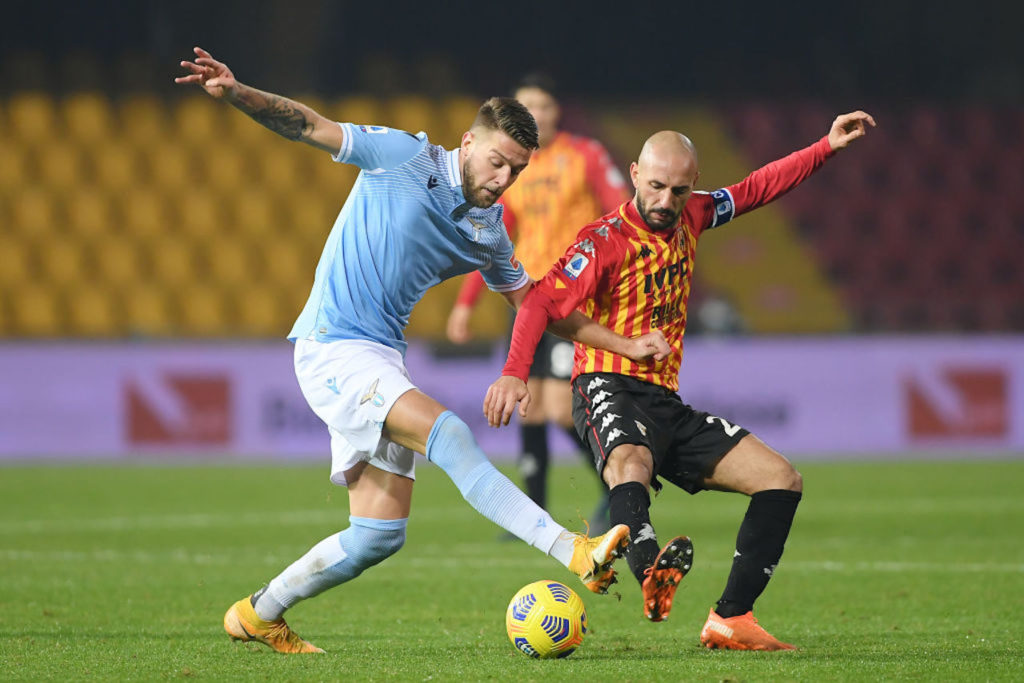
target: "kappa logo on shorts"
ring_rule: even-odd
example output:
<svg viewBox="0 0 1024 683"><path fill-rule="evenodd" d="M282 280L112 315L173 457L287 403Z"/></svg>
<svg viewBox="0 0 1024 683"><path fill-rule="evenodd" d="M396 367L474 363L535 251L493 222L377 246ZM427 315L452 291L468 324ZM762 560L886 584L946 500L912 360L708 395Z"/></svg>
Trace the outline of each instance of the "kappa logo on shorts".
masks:
<svg viewBox="0 0 1024 683"><path fill-rule="evenodd" d="M385 397L376 390L379 383L379 378L377 378L360 399L360 405L362 405L369 401L372 401L373 405L379 407L383 406L385 401Z"/></svg>
<svg viewBox="0 0 1024 683"><path fill-rule="evenodd" d="M586 393L589 393L595 389L600 387L609 382L601 377L597 377L589 382L586 388Z"/></svg>
<svg viewBox="0 0 1024 683"><path fill-rule="evenodd" d="M609 426L617 419L621 417L619 414L609 413L604 416L600 429L603 430Z"/></svg>
<svg viewBox="0 0 1024 683"><path fill-rule="evenodd" d="M598 405L593 412L593 416L595 417L599 416L602 412L608 408L611 402L605 401Z"/></svg>
<svg viewBox="0 0 1024 683"><path fill-rule="evenodd" d="M612 440L627 433L616 427L611 430L608 434L606 438L605 444L606 448L611 442Z"/></svg>
<svg viewBox="0 0 1024 683"><path fill-rule="evenodd" d="M602 390L592 397L592 401L595 403L601 402L612 395L608 392Z"/></svg>

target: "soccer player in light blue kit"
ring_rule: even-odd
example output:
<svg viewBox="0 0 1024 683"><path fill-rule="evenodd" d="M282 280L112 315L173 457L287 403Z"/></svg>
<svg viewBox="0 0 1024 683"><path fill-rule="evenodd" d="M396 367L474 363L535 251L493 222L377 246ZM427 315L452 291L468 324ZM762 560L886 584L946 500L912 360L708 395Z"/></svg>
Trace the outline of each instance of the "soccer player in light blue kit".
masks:
<svg viewBox="0 0 1024 683"><path fill-rule="evenodd" d="M494 468L481 451L464 421L415 388L404 365L404 330L413 307L431 285L479 269L488 285L517 307L533 283L516 259L495 202L526 166L538 145L535 121L521 104L510 98L493 98L485 102L458 149L450 151L429 143L426 137L383 127L333 122L295 101L248 87L235 80L230 70L204 50L195 47L196 60L180 62L190 73L175 82L199 84L211 97L222 98L274 132L331 153L336 161L354 164L362 170L328 238L308 301L288 337L295 343L295 371L304 396L331 433L332 481L349 489L350 527L321 541L258 592L233 604L225 615L224 627L233 639L259 641L282 653L323 652L291 631L282 616L294 604L354 578L402 548L410 510L416 451L440 467L477 511L569 568L594 592L604 593L615 578L612 564L628 543L628 527L621 525L594 539L567 531ZM578 313L553 330L564 336L637 359L664 357L670 349L659 332L627 340Z"/></svg>

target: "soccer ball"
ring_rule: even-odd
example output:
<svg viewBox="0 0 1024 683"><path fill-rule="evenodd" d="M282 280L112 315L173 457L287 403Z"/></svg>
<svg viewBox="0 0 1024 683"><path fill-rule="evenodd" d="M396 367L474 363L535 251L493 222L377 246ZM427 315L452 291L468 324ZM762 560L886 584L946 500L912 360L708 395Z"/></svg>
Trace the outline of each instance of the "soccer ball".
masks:
<svg viewBox="0 0 1024 683"><path fill-rule="evenodd" d="M588 627L588 619L582 599L571 589L557 581L543 580L526 585L515 594L508 607L506 614L506 627L509 638L515 647L532 658L563 658L569 656L581 644Z"/></svg>

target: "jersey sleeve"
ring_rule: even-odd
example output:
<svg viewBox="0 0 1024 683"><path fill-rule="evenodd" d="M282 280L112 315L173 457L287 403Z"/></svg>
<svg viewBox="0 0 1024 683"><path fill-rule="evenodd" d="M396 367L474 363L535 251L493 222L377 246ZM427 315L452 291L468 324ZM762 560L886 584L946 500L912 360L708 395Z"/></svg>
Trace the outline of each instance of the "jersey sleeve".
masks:
<svg viewBox="0 0 1024 683"><path fill-rule="evenodd" d="M629 197L625 179L614 163L610 155L602 145L595 140L587 140L582 148L585 164L585 171L587 183L600 205L602 213L610 212L624 202Z"/></svg>
<svg viewBox="0 0 1024 683"><path fill-rule="evenodd" d="M768 164L756 170L739 183L710 192L695 192L686 209L693 217L693 224L701 230L714 228L723 225L738 216L767 204L782 196L800 184L823 165L826 160L834 154L826 136L814 144Z"/></svg>
<svg viewBox="0 0 1024 683"><path fill-rule="evenodd" d="M337 162L351 164L371 173L393 169L415 156L427 143L426 135L422 133L415 135L408 132L381 126L338 123L342 127L344 140L341 150L332 158Z"/></svg>
<svg viewBox="0 0 1024 683"><path fill-rule="evenodd" d="M610 242L606 242L604 253L599 253L597 240L608 240L597 235L590 227L578 234L578 240L539 282L537 282L525 298L514 323L509 355L502 374L514 376L527 380L537 346L548 324L553 320L559 320L568 316L584 302L594 297L605 272L610 263L615 263Z"/></svg>
<svg viewBox="0 0 1024 683"><path fill-rule="evenodd" d="M478 270L489 289L496 292L505 292L514 291L527 285L530 279L522 265L515 256L513 246L506 233L495 250L491 263L488 267Z"/></svg>

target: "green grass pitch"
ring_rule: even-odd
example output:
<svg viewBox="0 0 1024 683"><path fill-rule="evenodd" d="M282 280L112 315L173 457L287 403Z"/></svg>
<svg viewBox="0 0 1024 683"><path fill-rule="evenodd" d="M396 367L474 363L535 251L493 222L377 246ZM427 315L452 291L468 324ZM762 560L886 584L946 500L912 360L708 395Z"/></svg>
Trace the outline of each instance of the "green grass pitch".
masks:
<svg viewBox="0 0 1024 683"><path fill-rule="evenodd" d="M421 461L407 545L400 553L356 580L296 607L287 617L296 631L328 651L326 656L280 656L261 646L232 643L221 629L221 616L230 603L254 590L321 538L347 526L346 495L327 481L327 467L243 463L209 466L4 466L0 476L0 679L45 679L478 680L1023 680L1024 669L1024 461L799 464L807 489L783 561L754 612L771 633L802 648L792 653L713 652L698 647L699 629L725 581L746 498L709 491L693 497L668 487L654 500L654 521L661 538L684 532L695 541L695 568L681 585L670 620L656 625L642 619L639 588L620 561L620 582L607 597L589 594L567 570L523 543L498 543L499 529L472 511L437 469ZM502 623L507 602L522 585L544 577L566 582L584 597L592 629L580 650L566 661L533 661L511 648ZM554 470L551 511L572 529L593 503L597 482L583 466L562 465Z"/></svg>

